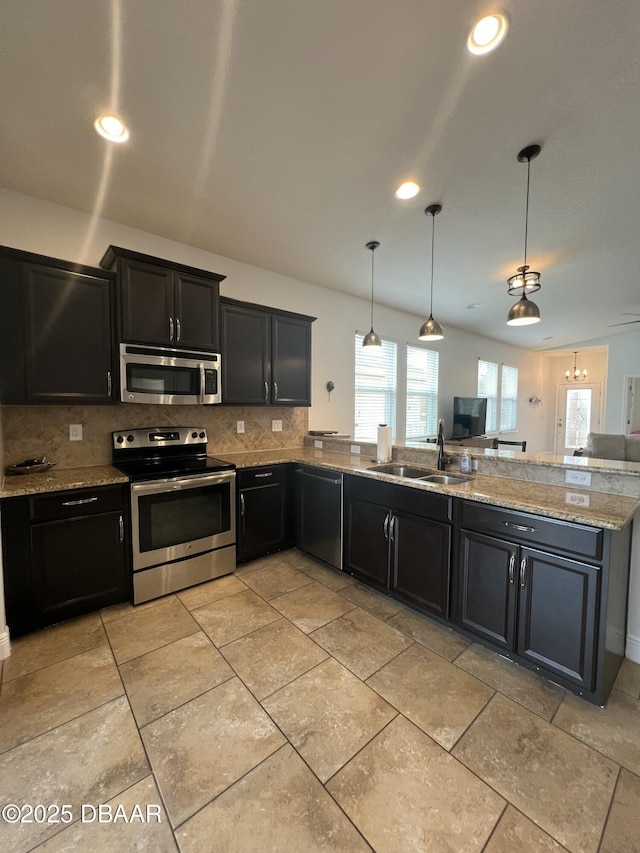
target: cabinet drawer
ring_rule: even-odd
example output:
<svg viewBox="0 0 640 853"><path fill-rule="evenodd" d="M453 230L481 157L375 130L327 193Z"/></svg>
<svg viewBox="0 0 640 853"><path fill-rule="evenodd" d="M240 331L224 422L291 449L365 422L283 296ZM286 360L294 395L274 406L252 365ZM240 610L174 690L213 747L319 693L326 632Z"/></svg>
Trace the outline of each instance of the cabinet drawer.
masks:
<svg viewBox="0 0 640 853"><path fill-rule="evenodd" d="M30 500L30 517L32 521L41 521L53 519L59 519L118 510L125 507L125 486L108 486L83 489L78 489L32 496Z"/></svg>
<svg viewBox="0 0 640 853"><path fill-rule="evenodd" d="M476 503L469 501L463 501L462 510L462 527L534 547L542 547L557 552L588 557L597 560L602 560L603 540L603 530L573 523Z"/></svg>
<svg viewBox="0 0 640 853"><path fill-rule="evenodd" d="M347 495L383 505L394 510L403 511L434 520L447 522L451 520L452 501L450 497L429 491L425 491L406 485L398 485L377 481L367 477L350 476L345 476L345 486Z"/></svg>
<svg viewBox="0 0 640 853"><path fill-rule="evenodd" d="M238 469L236 473L238 489L242 489L267 485L274 483L286 483L289 475L290 466L288 462L284 464Z"/></svg>

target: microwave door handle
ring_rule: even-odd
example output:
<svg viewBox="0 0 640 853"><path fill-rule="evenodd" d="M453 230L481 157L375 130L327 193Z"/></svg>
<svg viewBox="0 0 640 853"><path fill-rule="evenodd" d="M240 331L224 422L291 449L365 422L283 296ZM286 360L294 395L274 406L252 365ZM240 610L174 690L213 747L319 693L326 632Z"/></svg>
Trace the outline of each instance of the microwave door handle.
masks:
<svg viewBox="0 0 640 853"><path fill-rule="evenodd" d="M205 370L204 363L200 361L199 365L200 385L200 389L199 400L202 405L205 401Z"/></svg>

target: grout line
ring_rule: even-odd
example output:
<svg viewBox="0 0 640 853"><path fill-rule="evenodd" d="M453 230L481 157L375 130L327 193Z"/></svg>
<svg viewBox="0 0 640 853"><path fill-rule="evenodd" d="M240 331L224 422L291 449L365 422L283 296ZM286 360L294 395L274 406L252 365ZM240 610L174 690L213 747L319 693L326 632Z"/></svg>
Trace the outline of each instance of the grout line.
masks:
<svg viewBox="0 0 640 853"><path fill-rule="evenodd" d="M597 851L600 851L603 843L604 837L611 813L616 795L621 782L622 768L619 768L616 780L607 812L602 828L598 845Z"/></svg>

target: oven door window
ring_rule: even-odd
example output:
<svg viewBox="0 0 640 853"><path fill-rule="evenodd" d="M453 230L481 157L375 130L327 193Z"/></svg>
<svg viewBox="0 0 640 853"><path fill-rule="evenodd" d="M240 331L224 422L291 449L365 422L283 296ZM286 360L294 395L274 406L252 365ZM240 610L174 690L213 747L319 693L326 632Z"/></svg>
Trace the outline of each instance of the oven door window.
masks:
<svg viewBox="0 0 640 853"><path fill-rule="evenodd" d="M138 496L138 503L140 552L152 551L207 538L230 531L230 483L219 484Z"/></svg>
<svg viewBox="0 0 640 853"><path fill-rule="evenodd" d="M130 362L126 364L127 390L134 393L199 396L200 373L198 367L182 367L140 364Z"/></svg>

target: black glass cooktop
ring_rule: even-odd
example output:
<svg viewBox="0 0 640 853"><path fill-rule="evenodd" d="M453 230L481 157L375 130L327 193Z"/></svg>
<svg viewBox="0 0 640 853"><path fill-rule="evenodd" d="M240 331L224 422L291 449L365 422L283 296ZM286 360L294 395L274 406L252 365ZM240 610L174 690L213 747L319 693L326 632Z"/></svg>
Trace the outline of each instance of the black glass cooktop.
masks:
<svg viewBox="0 0 640 853"><path fill-rule="evenodd" d="M114 466L132 480L138 481L202 475L236 469L234 464L210 456L187 457L180 457L160 458L141 460L113 460Z"/></svg>

